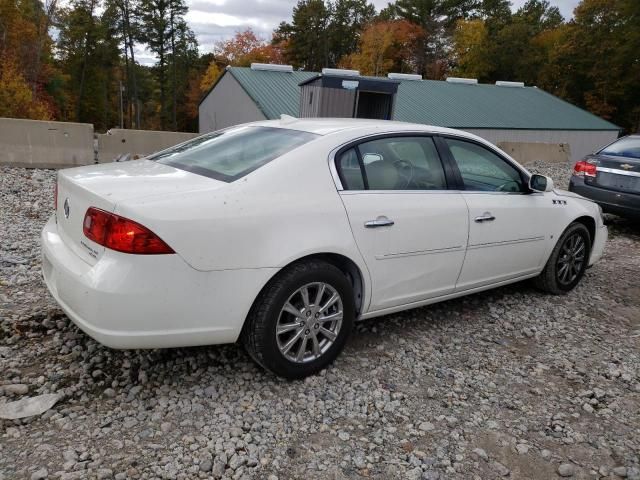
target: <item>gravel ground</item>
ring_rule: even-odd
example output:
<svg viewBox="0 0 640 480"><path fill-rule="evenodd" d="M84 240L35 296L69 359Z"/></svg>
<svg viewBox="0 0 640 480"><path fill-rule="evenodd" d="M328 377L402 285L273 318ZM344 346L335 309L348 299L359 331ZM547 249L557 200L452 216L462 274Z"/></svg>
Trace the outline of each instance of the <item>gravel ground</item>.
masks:
<svg viewBox="0 0 640 480"><path fill-rule="evenodd" d="M79 331L50 298L41 279L38 235L51 210L54 171L0 168L0 404L29 395L59 392L63 398L43 415L15 421L0 420L0 480L19 478L205 478L316 479L371 478L393 479L582 478L640 478L640 225L609 217L610 237L603 260L591 269L577 289L565 297L544 296L525 283L361 323L336 364L319 375L296 383L281 380L258 370L239 346L143 351L115 351L101 346ZM564 167L537 165L531 169L552 175L559 186L566 186L568 174Z"/></svg>

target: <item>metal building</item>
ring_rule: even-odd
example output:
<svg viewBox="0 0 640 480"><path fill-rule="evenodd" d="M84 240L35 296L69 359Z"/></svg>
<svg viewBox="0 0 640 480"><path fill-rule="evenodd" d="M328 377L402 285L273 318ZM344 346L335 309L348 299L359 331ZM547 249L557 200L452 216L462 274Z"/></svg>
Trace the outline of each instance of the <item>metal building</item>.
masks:
<svg viewBox="0 0 640 480"><path fill-rule="evenodd" d="M199 129L202 133L245 122L279 118L282 113L295 117L314 116L389 118L395 120L456 128L473 133L495 144L524 142L531 143L561 144L567 146L571 160L576 160L617 138L620 132L619 127L535 87L528 87L516 82L497 82L493 84L479 84L477 80L450 78L446 81L422 80L419 75L389 74L389 78L363 77L352 71L326 70L322 73L298 71L289 66L255 64L250 67L228 67L199 104Z"/></svg>
<svg viewBox="0 0 640 480"><path fill-rule="evenodd" d="M360 76L358 71L346 70L323 69L323 73L300 83L300 96L299 117L318 117L363 118L389 120L393 118L394 101L400 81L381 78Z"/></svg>

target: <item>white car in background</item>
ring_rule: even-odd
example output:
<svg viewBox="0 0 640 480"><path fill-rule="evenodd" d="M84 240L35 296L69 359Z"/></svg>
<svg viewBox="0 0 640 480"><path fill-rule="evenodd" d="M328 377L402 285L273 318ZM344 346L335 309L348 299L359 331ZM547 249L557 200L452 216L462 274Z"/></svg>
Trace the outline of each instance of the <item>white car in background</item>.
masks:
<svg viewBox="0 0 640 480"><path fill-rule="evenodd" d="M598 205L577 195L553 189L552 179L529 173L501 150L480 138L462 131L396 122L343 119L284 119L247 124L208 134L140 160L67 169L58 173L55 212L42 231L43 273L50 292L72 320L91 337L113 348L160 348L241 342L259 364L279 375L294 379L315 373L334 360L344 346L355 320L385 315L535 277L538 286L556 295L574 289L587 267L601 258L607 234Z"/></svg>

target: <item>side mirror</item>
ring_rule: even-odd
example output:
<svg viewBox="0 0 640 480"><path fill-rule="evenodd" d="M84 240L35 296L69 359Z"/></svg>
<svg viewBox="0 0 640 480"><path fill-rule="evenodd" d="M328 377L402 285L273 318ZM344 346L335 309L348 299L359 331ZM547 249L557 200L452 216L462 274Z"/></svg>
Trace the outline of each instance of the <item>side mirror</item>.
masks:
<svg viewBox="0 0 640 480"><path fill-rule="evenodd" d="M529 180L529 187L532 191L539 192L548 192L554 190L554 185L553 180L549 177L537 174L533 174Z"/></svg>

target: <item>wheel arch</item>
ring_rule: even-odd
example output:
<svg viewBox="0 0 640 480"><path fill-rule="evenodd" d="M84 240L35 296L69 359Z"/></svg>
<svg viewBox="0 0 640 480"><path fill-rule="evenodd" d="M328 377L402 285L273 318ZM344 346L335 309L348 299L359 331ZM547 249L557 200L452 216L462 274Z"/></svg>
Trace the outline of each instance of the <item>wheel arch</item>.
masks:
<svg viewBox="0 0 640 480"><path fill-rule="evenodd" d="M256 302L263 292L270 284L273 280L279 276L283 270L295 264L311 260L322 260L334 266L343 272L350 282L353 288L354 300L356 308L356 319L362 314L365 307L365 291L366 285L365 274L355 261L344 255L332 252L320 252L306 255L291 261L281 268L268 279L259 291L253 300L252 305L247 314L248 317L254 307ZM246 316L243 325L243 329L246 323Z"/></svg>
<svg viewBox="0 0 640 480"><path fill-rule="evenodd" d="M587 229L589 233L591 245L592 247L595 240L596 230L596 222L594 218L587 215L578 217L571 223L580 223L584 225Z"/></svg>

